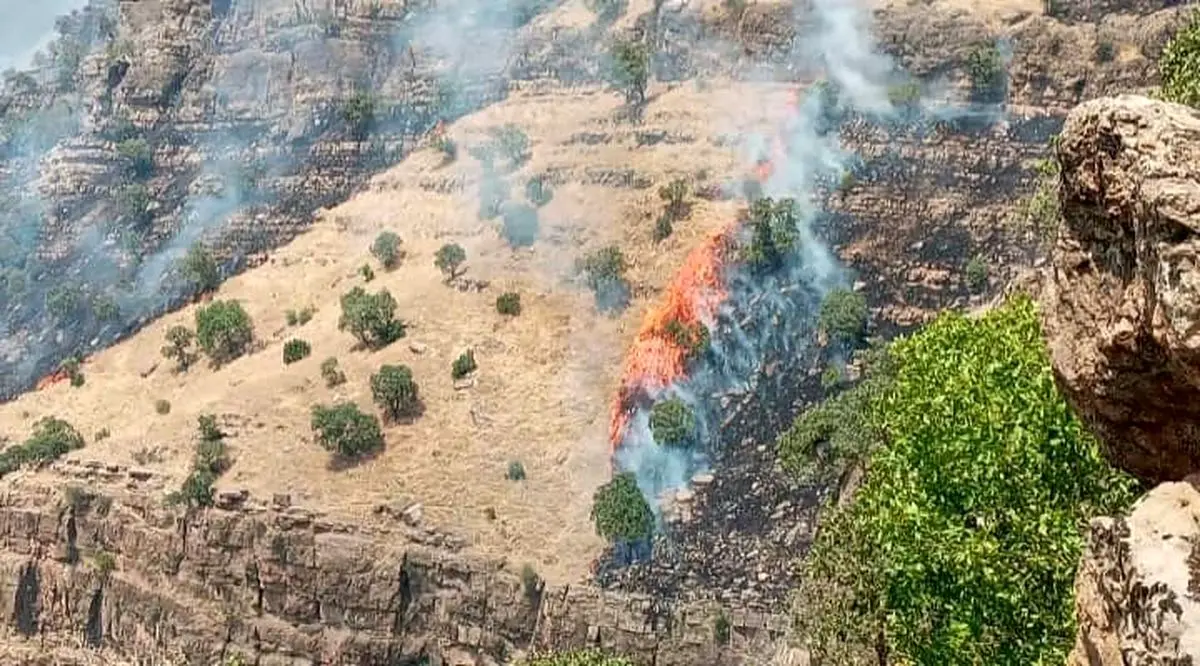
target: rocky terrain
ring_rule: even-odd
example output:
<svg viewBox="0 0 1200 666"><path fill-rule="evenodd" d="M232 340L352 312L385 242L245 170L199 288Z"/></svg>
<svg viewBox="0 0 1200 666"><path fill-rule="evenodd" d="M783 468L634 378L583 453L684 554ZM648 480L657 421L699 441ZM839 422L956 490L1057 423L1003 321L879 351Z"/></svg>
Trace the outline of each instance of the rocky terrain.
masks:
<svg viewBox="0 0 1200 666"><path fill-rule="evenodd" d="M91 353L82 389L60 383L0 405L0 429L17 437L42 415L61 414L89 435L88 447L47 468L6 476L0 509L10 622L3 648L20 664L49 654L60 663L116 663L126 657L205 664L240 653L260 664L337 663L497 663L534 646L612 645L648 664L759 663L785 626L778 614L827 489L798 487L772 468L774 434L802 407L820 398L821 356L805 356L798 366L765 364L755 392L725 399L729 427L716 467L677 502L687 506L650 565L608 568L586 518L589 494L608 470L602 424L621 350L689 246L736 212L737 201L697 198L691 219L661 246L650 242L659 185L683 175L708 192L742 176L729 136L773 123L786 86L737 83L769 72L785 81L810 84L820 73L789 68L806 32L787 7L759 3L739 12L703 5L658 14L638 4L605 32L581 5L530 6L528 20L445 26L442 11L389 3L339 3L325 10L273 1L225 4L185 0L127 0L118 7L97 5L73 29L91 50L59 89L5 87L4 118L67 103L80 129L55 138L39 174L39 233L17 235L32 264L2 264L30 276L19 294L6 277L0 364L8 392L25 388L70 353ZM860 162L851 180L822 193L828 212L819 225L873 305L873 332L886 336L916 326L943 308L979 306L1023 267L1041 262L1044 236L1020 202L1039 188L1036 164L1072 106L1089 98L1153 87L1155 57L1181 14L1166 3L1062 2L1056 16L1043 16L1041 3L880 5L875 14L877 39L920 83L925 99L948 104L893 127L847 117L840 133ZM326 470L307 430L307 409L316 399L369 399L363 386L327 391L310 377L317 360L281 371L276 351L289 334L282 312L312 302L319 313L303 334L320 350L337 351L357 385L382 361L401 359L423 377L440 377L462 346L478 347L484 367L472 386L431 379L421 387L429 409L420 422L389 434L388 453L354 470ZM192 308L153 318L191 293L169 267L197 239L216 247L231 278L217 295L247 302L265 350L224 368L176 375L155 363L166 327L191 319ZM464 150L507 122L519 123L531 138L533 159L512 177L545 174L556 189L540 241L516 254L472 215L482 174L465 154L451 167L422 138L441 119ZM394 227L416 260L374 282L394 290L415 325L412 339L381 356L355 355L335 323L336 295L353 283L373 234ZM196 414L215 411L232 434L236 463L219 484L218 508L188 513L159 506L186 473ZM599 88L602 43L617 31L650 31L657 45L651 98L640 125L619 121L616 96ZM604 318L563 277L572 257L614 241L630 256L635 302L620 317ZM133 241L99 233L128 184L118 138L143 137L154 169L142 183L153 200ZM991 39L1006 62L1006 84L963 115L972 53ZM85 303L107 294L120 308L115 320L80 310L57 322L42 301L70 281L87 285ZM447 237L467 246L472 280L462 292L445 286L427 259ZM523 319L497 324L488 283L519 287L533 301ZM346 111L366 88L373 94L373 122L365 134ZM25 187L30 166L11 141L5 185ZM524 459L532 478L518 489L501 477L510 457ZM968 284L966 265L977 257L987 267L982 284ZM585 580L588 560L601 558L599 586ZM150 415L155 399L171 399L171 414ZM520 579L525 560L538 575L531 587ZM798 369L809 381L781 381ZM468 36L439 41L446 29Z"/></svg>

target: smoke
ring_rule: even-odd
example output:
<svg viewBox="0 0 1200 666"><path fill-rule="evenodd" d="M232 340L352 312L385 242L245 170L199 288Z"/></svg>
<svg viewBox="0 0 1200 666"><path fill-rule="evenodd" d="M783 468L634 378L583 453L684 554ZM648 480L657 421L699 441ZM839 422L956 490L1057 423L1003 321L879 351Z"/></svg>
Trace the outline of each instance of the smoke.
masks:
<svg viewBox="0 0 1200 666"><path fill-rule="evenodd" d="M46 47L55 36L55 23L60 16L84 7L89 0L37 0L33 2L26 0L0 0L0 15L4 20L0 22L0 71L11 69L22 69L31 65L35 54Z"/></svg>

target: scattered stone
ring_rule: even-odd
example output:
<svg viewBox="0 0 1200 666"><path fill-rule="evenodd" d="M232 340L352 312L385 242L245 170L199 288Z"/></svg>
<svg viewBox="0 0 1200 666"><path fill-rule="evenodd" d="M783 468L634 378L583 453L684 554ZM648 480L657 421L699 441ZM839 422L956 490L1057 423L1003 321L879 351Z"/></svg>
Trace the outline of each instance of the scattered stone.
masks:
<svg viewBox="0 0 1200 666"><path fill-rule="evenodd" d="M423 519L423 505L419 503L416 503L404 510L401 516L405 523L414 527L420 524Z"/></svg>
<svg viewBox="0 0 1200 666"><path fill-rule="evenodd" d="M427 347L425 344L415 341L409 342L409 347L410 351L416 354L422 354L427 351Z"/></svg>

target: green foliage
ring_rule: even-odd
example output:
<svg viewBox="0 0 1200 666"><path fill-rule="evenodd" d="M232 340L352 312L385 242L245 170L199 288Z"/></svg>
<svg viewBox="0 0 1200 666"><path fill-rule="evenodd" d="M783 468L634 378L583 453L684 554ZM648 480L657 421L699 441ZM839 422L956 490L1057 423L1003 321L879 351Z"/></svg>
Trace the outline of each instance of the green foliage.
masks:
<svg viewBox="0 0 1200 666"><path fill-rule="evenodd" d="M184 325L175 325L166 332L167 345L162 347L161 353L166 359L175 361L177 372L185 372L197 361L199 356L193 346L195 339L195 334Z"/></svg>
<svg viewBox="0 0 1200 666"><path fill-rule="evenodd" d="M840 385L844 379L842 370L836 363L829 363L823 371L821 377L821 385L824 390L828 391Z"/></svg>
<svg viewBox="0 0 1200 666"><path fill-rule="evenodd" d="M220 285L221 277L218 264L210 252L200 242L191 246L182 262L182 270L184 275L192 284L198 292L203 293L215 290Z"/></svg>
<svg viewBox="0 0 1200 666"><path fill-rule="evenodd" d="M589 286L594 289L604 283L623 279L628 264L620 248L614 245L610 245L601 248L588 255L580 262L578 267L584 275Z"/></svg>
<svg viewBox="0 0 1200 666"><path fill-rule="evenodd" d="M498 297L496 303L496 309L501 315L518 316L521 312L521 305L520 294L513 292L505 292Z"/></svg>
<svg viewBox="0 0 1200 666"><path fill-rule="evenodd" d="M521 575L522 585L525 597L530 603L535 603L539 600L541 591L541 580L536 571L529 563L522 566Z"/></svg>
<svg viewBox="0 0 1200 666"><path fill-rule="evenodd" d="M997 45L992 43L978 45L969 52L966 59L967 73L971 83L973 95L981 99L992 100L1002 93L1005 80L1003 58Z"/></svg>
<svg viewBox="0 0 1200 666"><path fill-rule="evenodd" d="M692 445L697 424L693 410L679 398L674 397L655 404L651 410L649 421L651 431L656 442L661 445L681 447Z"/></svg>
<svg viewBox="0 0 1200 666"><path fill-rule="evenodd" d="M118 188L115 199L118 217L122 220L133 225L143 225L149 221L151 201L149 190L143 183L126 183Z"/></svg>
<svg viewBox="0 0 1200 666"><path fill-rule="evenodd" d="M98 320L103 321L114 321L120 318L120 311L116 302L109 296L101 294L93 297L91 301L91 309Z"/></svg>
<svg viewBox="0 0 1200 666"><path fill-rule="evenodd" d="M1200 107L1200 11L1194 11L1187 25L1178 31L1165 47L1159 59L1158 65L1162 84L1162 97L1167 100L1193 107Z"/></svg>
<svg viewBox="0 0 1200 666"><path fill-rule="evenodd" d="M669 214L665 212L656 219L653 231L653 238L655 242L660 242L670 236L673 232L673 217Z"/></svg>
<svg viewBox="0 0 1200 666"><path fill-rule="evenodd" d="M359 273L363 278L365 282L371 282L375 277L375 273L373 269L367 264L363 264L360 268Z"/></svg>
<svg viewBox="0 0 1200 666"><path fill-rule="evenodd" d="M663 186L659 190L659 196L667 204L666 212L673 219L679 219L686 215L688 209L686 198L689 193L689 186L686 180L682 179L675 179Z"/></svg>
<svg viewBox="0 0 1200 666"><path fill-rule="evenodd" d="M317 441L326 449L346 458L355 457L381 449L384 443L380 422L375 416L364 413L354 403L344 402L328 407L319 405L312 407L311 426Z"/></svg>
<svg viewBox="0 0 1200 666"><path fill-rule="evenodd" d="M922 93L920 84L914 81L909 81L888 87L888 97L890 102L893 106L904 107L914 106L920 101Z"/></svg>
<svg viewBox="0 0 1200 666"><path fill-rule="evenodd" d="M979 256L975 256L968 261L964 269L964 275L967 286L973 292L979 292L986 288L989 278L989 269L985 260Z"/></svg>
<svg viewBox="0 0 1200 666"><path fill-rule="evenodd" d="M751 203L748 212L749 241L742 247L742 259L753 267L769 269L780 265L785 257L792 249L795 243L797 234L797 213L795 200L789 199L781 199L777 201L770 198L761 198Z"/></svg>
<svg viewBox="0 0 1200 666"><path fill-rule="evenodd" d="M338 360L334 357L327 357L321 364L320 369L321 375L325 382L327 387L331 388L342 384L346 382L346 376L344 372L340 370Z"/></svg>
<svg viewBox="0 0 1200 666"><path fill-rule="evenodd" d="M340 298L342 314L339 320L339 330L348 330L367 348L381 348L405 336L405 324L396 317L397 303L388 290L384 289L374 294L368 294L360 287L355 287Z"/></svg>
<svg viewBox="0 0 1200 666"><path fill-rule="evenodd" d="M197 419L199 435L202 441L213 441L222 440L225 436L218 424L215 415L209 414L202 414Z"/></svg>
<svg viewBox="0 0 1200 666"><path fill-rule="evenodd" d="M865 333L869 312L866 300L862 294L847 289L839 288L830 291L822 303L818 317L818 327L835 343L854 344L860 341Z"/></svg>
<svg viewBox="0 0 1200 666"><path fill-rule="evenodd" d="M512 166L519 166L528 160L530 156L529 152L530 142L526 133L518 126L510 123L490 130L496 152L509 161Z"/></svg>
<svg viewBox="0 0 1200 666"><path fill-rule="evenodd" d="M162 399L157 399L154 404L155 412L160 415L166 415L170 413L171 409L171 404L168 400Z"/></svg>
<svg viewBox="0 0 1200 666"><path fill-rule="evenodd" d="M665 331L678 346L686 350L688 359L694 358L706 352L710 342L710 334L708 328L701 322L695 322L689 325L682 322L677 319L672 319L666 324Z"/></svg>
<svg viewBox="0 0 1200 666"><path fill-rule="evenodd" d="M714 640L719 645L728 645L731 638L731 622L726 614L722 609L718 614L714 621Z"/></svg>
<svg viewBox="0 0 1200 666"><path fill-rule="evenodd" d="M523 464L519 461L509 461L506 473L506 479L512 481L521 481L526 479L526 471Z"/></svg>
<svg viewBox="0 0 1200 666"><path fill-rule="evenodd" d="M196 340L201 349L218 365L229 362L245 353L253 339L253 327L249 316L238 301L214 301L197 309L195 316L196 326Z"/></svg>
<svg viewBox="0 0 1200 666"><path fill-rule="evenodd" d="M451 370L452 378L456 380L463 378L475 371L478 367L472 349L468 349L463 352L453 361Z"/></svg>
<svg viewBox="0 0 1200 666"><path fill-rule="evenodd" d="M526 182L525 189L525 197L535 207L540 208L548 204L553 198L553 188L548 184L543 176L536 176L531 178Z"/></svg>
<svg viewBox="0 0 1200 666"><path fill-rule="evenodd" d="M80 360L76 357L68 357L61 362L60 368L68 377L72 387L80 387L84 385L85 379L80 367Z"/></svg>
<svg viewBox="0 0 1200 666"><path fill-rule="evenodd" d="M1072 584L1083 544L1082 529L1091 516L1122 512L1134 498L1135 481L1107 465L1094 441L1057 391L1032 301L1021 296L978 319L948 313L919 333L890 346L894 376L859 411L888 444L873 451L865 480L851 503L828 516L806 565L798 633L809 638L815 657L827 662L850 662L846 655L868 653L882 639L895 663L1026 665L1063 663L1075 637Z"/></svg>
<svg viewBox="0 0 1200 666"><path fill-rule="evenodd" d="M44 417L35 424L32 435L22 444L9 447L0 452L0 477L28 464L40 464L53 461L73 450L81 449L84 445L84 439L68 422L54 417Z"/></svg>
<svg viewBox="0 0 1200 666"><path fill-rule="evenodd" d="M597 15L597 20L605 24L613 22L626 12L628 7L628 0L585 0L585 6Z"/></svg>
<svg viewBox="0 0 1200 666"><path fill-rule="evenodd" d="M624 472L614 476L610 482L597 489L594 494L591 515L598 535L610 541L637 541L650 536L654 527L654 517L650 507L636 483L636 478L632 472Z"/></svg>
<svg viewBox="0 0 1200 666"><path fill-rule="evenodd" d="M204 414L197 418L199 439L194 452L191 471L179 490L168 496L168 504L183 504L195 508L212 506L214 501L214 485L218 477L228 469L231 464L224 441L225 434L220 430L214 415Z"/></svg>
<svg viewBox="0 0 1200 666"><path fill-rule="evenodd" d="M649 48L641 42L629 40L617 40L610 49L610 66L607 73L609 83L624 94L626 103L631 106L639 106L645 102L645 95L650 73Z"/></svg>
<svg viewBox="0 0 1200 666"><path fill-rule="evenodd" d="M389 231L384 231L377 236L370 249L371 253L381 264L386 269L390 270L396 267L403 256L401 249L401 239L396 233Z"/></svg>
<svg viewBox="0 0 1200 666"><path fill-rule="evenodd" d="M82 296L81 291L76 285L58 285L48 290L45 297L45 308L55 319L64 320L77 314L82 303Z"/></svg>
<svg viewBox="0 0 1200 666"><path fill-rule="evenodd" d="M102 579L107 579L117 567L115 557L110 553L101 549L93 555L92 564Z"/></svg>
<svg viewBox="0 0 1200 666"><path fill-rule="evenodd" d="M1058 192L1060 166L1057 160L1052 157L1038 161L1035 167L1037 174L1037 185L1034 193L1020 208L1020 214L1038 237L1044 241L1049 241L1058 230L1061 218L1061 210Z"/></svg>
<svg viewBox="0 0 1200 666"><path fill-rule="evenodd" d="M131 178L144 179L152 175L154 170L153 155L150 145L145 139L140 137L126 139L117 143L116 149L126 174Z"/></svg>
<svg viewBox="0 0 1200 666"><path fill-rule="evenodd" d="M359 141L366 140L375 122L375 113L376 101L368 90L357 90L344 104L342 111L342 117L352 137Z"/></svg>
<svg viewBox="0 0 1200 666"><path fill-rule="evenodd" d="M455 243L447 243L440 248L435 255L435 265L446 277L448 281L452 280L460 274L459 269L466 259L466 254L464 249L459 245Z"/></svg>
<svg viewBox="0 0 1200 666"><path fill-rule="evenodd" d="M595 649L588 649L566 652L562 652L536 656L526 661L518 662L517 666L634 666L633 662L621 657L613 656L605 652Z"/></svg>
<svg viewBox="0 0 1200 666"><path fill-rule="evenodd" d="M312 318L316 310L311 306L307 306L299 310L290 309L285 312L285 319L288 326L292 326L303 325L309 322Z"/></svg>
<svg viewBox="0 0 1200 666"><path fill-rule="evenodd" d="M311 353L311 345L307 341L296 338L288 340L283 346L282 357L285 365L293 363L308 357Z"/></svg>
<svg viewBox="0 0 1200 666"><path fill-rule="evenodd" d="M410 368L404 365L383 365L378 373L371 375L370 382L373 400L384 412L388 418L394 420L414 416L419 413L420 407L418 388Z"/></svg>

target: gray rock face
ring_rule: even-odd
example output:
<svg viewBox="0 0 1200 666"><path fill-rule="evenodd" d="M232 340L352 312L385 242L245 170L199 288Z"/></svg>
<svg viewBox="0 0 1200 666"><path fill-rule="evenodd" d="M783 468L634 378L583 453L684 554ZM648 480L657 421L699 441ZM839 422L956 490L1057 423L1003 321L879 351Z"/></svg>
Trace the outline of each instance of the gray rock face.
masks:
<svg viewBox="0 0 1200 666"><path fill-rule="evenodd" d="M1071 114L1060 137L1062 224L1042 296L1045 328L1056 378L1072 404L1088 419L1117 465L1148 480L1177 480L1200 468L1200 353L1200 177L1194 167L1200 163L1200 116L1190 109L1133 95L1084 103Z"/></svg>
<svg viewBox="0 0 1200 666"><path fill-rule="evenodd" d="M1077 642L1069 660L1070 666L1130 666L1191 663L1200 656L1200 601L1197 597L1200 581L1200 493L1191 483L1177 482L1163 484L1141 499L1127 518L1099 518L1091 523L1088 548L1078 574L1076 587L1079 630Z"/></svg>

